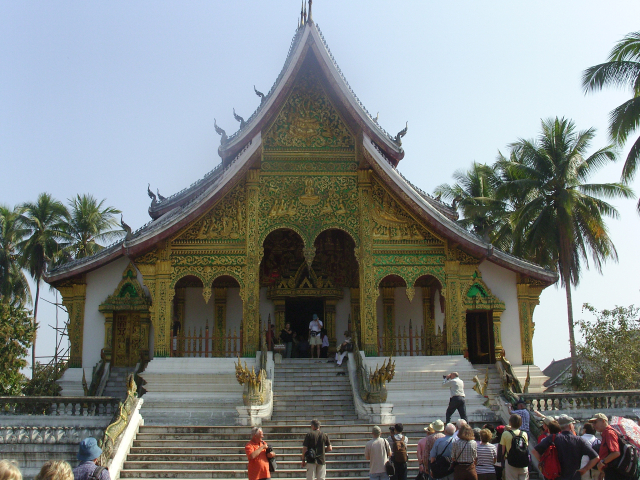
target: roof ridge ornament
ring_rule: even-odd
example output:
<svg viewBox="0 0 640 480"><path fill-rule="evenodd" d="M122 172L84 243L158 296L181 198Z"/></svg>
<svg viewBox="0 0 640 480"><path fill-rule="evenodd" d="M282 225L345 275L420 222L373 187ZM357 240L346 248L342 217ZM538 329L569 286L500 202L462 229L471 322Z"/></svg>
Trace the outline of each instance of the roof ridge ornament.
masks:
<svg viewBox="0 0 640 480"><path fill-rule="evenodd" d="M123 229L126 233L125 240L129 240L133 236L132 234L132 230L130 226L124 222L122 212L121 214L121 218L120 223Z"/></svg>
<svg viewBox="0 0 640 480"><path fill-rule="evenodd" d="M240 116L236 114L235 109L234 107L233 109L233 113L235 120L239 122L240 124L240 130L241 130L245 127L246 123L243 117Z"/></svg>
<svg viewBox="0 0 640 480"><path fill-rule="evenodd" d="M394 140L400 147L402 144L402 143L401 139L406 135L408 128L408 122L407 120L405 128L403 129L395 136Z"/></svg>
<svg viewBox="0 0 640 480"><path fill-rule="evenodd" d="M261 92L256 89L255 84L254 87L254 92L255 92L257 96L259 96L261 100L260 101L261 106L264 103L265 99L265 95Z"/></svg>
<svg viewBox="0 0 640 480"><path fill-rule="evenodd" d="M150 189L150 183L148 183L148 195L152 200L152 204L157 203L156 193L155 195Z"/></svg>
<svg viewBox="0 0 640 480"><path fill-rule="evenodd" d="M313 24L312 13L312 0L308 0L308 23Z"/></svg>
<svg viewBox="0 0 640 480"><path fill-rule="evenodd" d="M220 128L217 124L217 122L215 118L214 119L214 128L217 134L218 133L221 137L221 145L223 146L227 144L228 142L228 137L224 129Z"/></svg>
<svg viewBox="0 0 640 480"><path fill-rule="evenodd" d="M165 197L160 194L159 189L157 189L157 195L159 200L162 201L166 200L166 197Z"/></svg>

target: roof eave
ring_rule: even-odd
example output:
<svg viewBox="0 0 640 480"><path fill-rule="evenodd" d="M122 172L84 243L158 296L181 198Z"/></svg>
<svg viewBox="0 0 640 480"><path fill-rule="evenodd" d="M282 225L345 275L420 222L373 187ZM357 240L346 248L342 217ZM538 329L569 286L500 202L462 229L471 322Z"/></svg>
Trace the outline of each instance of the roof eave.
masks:
<svg viewBox="0 0 640 480"><path fill-rule="evenodd" d="M436 232L457 244L470 253L513 271L533 278L551 285L558 280L557 274L538 266L512 256L494 248L491 244L486 243L465 230L437 210L427 202L412 188L405 182L389 161L380 154L373 146L371 138L363 134L363 146L368 154L367 158L372 167L377 174L389 180L396 188L396 193L401 193L405 202L419 215L424 218L427 222Z"/></svg>

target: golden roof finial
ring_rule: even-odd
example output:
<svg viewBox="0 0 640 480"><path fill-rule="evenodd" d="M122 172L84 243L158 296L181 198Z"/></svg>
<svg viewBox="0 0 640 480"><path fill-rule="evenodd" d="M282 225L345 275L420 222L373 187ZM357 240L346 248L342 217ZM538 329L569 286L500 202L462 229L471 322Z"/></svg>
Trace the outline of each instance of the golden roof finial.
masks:
<svg viewBox="0 0 640 480"><path fill-rule="evenodd" d="M311 23L313 22L312 15L312 0L308 0L309 5L308 10L308 22Z"/></svg>
<svg viewBox="0 0 640 480"><path fill-rule="evenodd" d="M304 10L304 0L301 0L301 4L300 19L300 26L303 26L304 24L305 19Z"/></svg>

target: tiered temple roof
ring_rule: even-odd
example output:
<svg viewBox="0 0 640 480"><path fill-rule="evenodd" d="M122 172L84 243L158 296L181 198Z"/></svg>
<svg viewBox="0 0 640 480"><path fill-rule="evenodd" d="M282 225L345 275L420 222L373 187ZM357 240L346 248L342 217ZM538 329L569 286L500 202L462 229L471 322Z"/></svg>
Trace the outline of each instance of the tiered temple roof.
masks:
<svg viewBox="0 0 640 480"><path fill-rule="evenodd" d="M122 256L136 257L153 249L160 242L167 239L208 211L218 201L259 161L262 147L262 133L273 122L292 89L298 73L309 59L320 69L331 99L357 136L363 156L368 165L402 200L411 211L437 232L473 255L500 265L510 270L550 284L558 280L556 273L498 250L456 223L457 214L451 207L435 199L409 182L396 167L405 154L400 141L407 129L394 136L390 135L377 122L362 104L349 85L336 62L318 26L311 20L297 28L283 68L269 92L261 97L260 105L247 121L241 120L241 129L229 136L216 125L216 129L221 136L221 144L218 151L222 161L219 165L189 187L161 201L154 199L149 209L152 221L136 231L128 234L126 238L92 256L65 264L47 273L47 282L58 282L98 268Z"/></svg>

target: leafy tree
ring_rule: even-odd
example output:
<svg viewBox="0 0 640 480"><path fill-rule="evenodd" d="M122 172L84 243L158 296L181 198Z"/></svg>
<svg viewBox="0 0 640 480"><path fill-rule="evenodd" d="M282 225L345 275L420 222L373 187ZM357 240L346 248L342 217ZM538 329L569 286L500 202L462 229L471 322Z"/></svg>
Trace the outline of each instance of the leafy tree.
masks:
<svg viewBox="0 0 640 480"><path fill-rule="evenodd" d="M590 256L598 272L607 259L617 260L617 253L614 245L608 234L605 218L619 218L617 210L603 199L620 198L630 198L634 195L629 187L620 183L593 184L586 181L602 166L617 159L612 145L601 148L587 157L587 152L595 135L594 128L577 132L573 121L556 118L541 121L542 131L537 139L526 140L522 139L510 146L513 156L501 164L512 179L505 181L499 192L506 197L524 199L521 206L515 210L510 217L515 238L514 253L558 271L566 293L573 379L577 373L573 312L571 298L571 286L579 283L583 263L588 269Z"/></svg>
<svg viewBox="0 0 640 480"><path fill-rule="evenodd" d="M486 240L490 241L492 234L505 220L506 204L496 197L496 192L501 184L500 172L493 166L474 162L470 170L457 170L452 177L457 181L453 185L441 184L434 191L435 195L446 200L452 201L454 209L458 210L463 215L459 223L465 228Z"/></svg>
<svg viewBox="0 0 640 480"><path fill-rule="evenodd" d="M19 253L17 249L17 245L24 236L25 232L21 226L19 221L21 210L18 208L11 209L5 206L0 206L0 300L4 303L12 303L25 305L31 303L31 297L30 288L26 277L19 263Z"/></svg>
<svg viewBox="0 0 640 480"><path fill-rule="evenodd" d="M104 207L104 199L99 202L90 194L78 195L74 198L69 200L69 216L64 226L64 230L68 238L64 246L66 251L74 258L81 258L95 254L104 247L104 243L108 243L121 237L124 232L114 215L121 213L121 211L112 207Z"/></svg>
<svg viewBox="0 0 640 480"><path fill-rule="evenodd" d="M20 222L25 231L25 238L19 243L18 248L21 253L21 263L30 273L36 284L36 291L33 320L34 329L37 333L37 316L41 282L47 263L53 261L60 252L59 240L68 238L64 229L69 216L68 211L62 203L56 200L48 193L41 193L35 203L25 203L22 207L23 212L20 216ZM35 356L36 348L36 335L34 334L32 353L32 377L35 372L36 360Z"/></svg>
<svg viewBox="0 0 640 480"><path fill-rule="evenodd" d="M595 315L595 321L589 321L581 320L576 322L583 337L583 341L577 345L576 352L580 361L579 372L577 386L582 390L640 389L640 320L638 316L640 309L632 306L599 311L594 307L588 304L584 304L583 309Z"/></svg>
<svg viewBox="0 0 640 480"><path fill-rule="evenodd" d="M27 310L23 306L0 302L0 395L20 395L23 383L27 380L21 372L27 363L25 359L35 337L35 328Z"/></svg>
<svg viewBox="0 0 640 480"><path fill-rule="evenodd" d="M37 363L35 371L31 379L27 380L24 384L22 389L22 393L27 396L55 396L59 395L61 388L57 383L67 369L68 363L64 362L56 363L52 362L48 364Z"/></svg>
<svg viewBox="0 0 640 480"><path fill-rule="evenodd" d="M583 74L583 86L586 94L610 86L631 89L632 98L628 100L610 112L610 121L609 132L611 139L621 147L625 144L629 136L640 127L640 31L628 34L614 46L609 55L607 62L588 68ZM622 180L628 182L633 178L640 163L640 135L631 147L625 162L622 173ZM640 200L636 208L640 214Z"/></svg>

